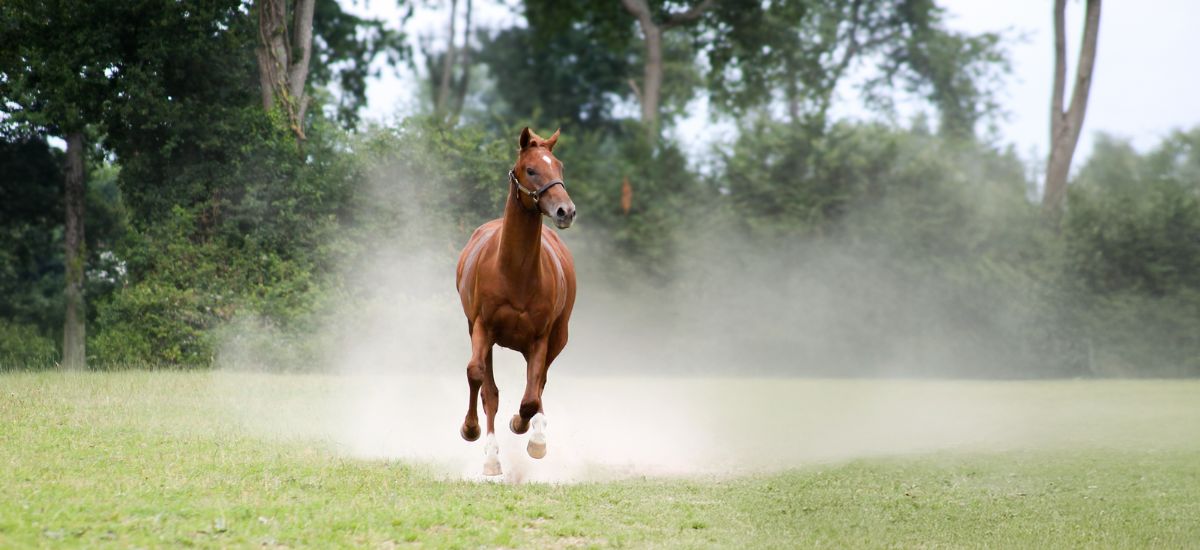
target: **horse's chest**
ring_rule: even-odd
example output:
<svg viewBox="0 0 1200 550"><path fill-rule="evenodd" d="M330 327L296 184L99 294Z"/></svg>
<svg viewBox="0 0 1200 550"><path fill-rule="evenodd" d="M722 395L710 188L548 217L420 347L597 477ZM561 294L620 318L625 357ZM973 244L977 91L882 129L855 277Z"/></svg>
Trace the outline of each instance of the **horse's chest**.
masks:
<svg viewBox="0 0 1200 550"><path fill-rule="evenodd" d="M538 320L545 317L544 312L540 312L527 308L519 308L509 304L503 304L496 308L491 318L491 329L496 342L505 347L515 349L523 349L543 331Z"/></svg>

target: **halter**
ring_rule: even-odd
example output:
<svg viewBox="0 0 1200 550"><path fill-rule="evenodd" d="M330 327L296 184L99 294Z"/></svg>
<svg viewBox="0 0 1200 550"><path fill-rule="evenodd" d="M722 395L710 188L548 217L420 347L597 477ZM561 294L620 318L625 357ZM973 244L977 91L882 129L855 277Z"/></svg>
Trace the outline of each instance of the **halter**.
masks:
<svg viewBox="0 0 1200 550"><path fill-rule="evenodd" d="M536 205L539 202L540 196L552 187L556 185L562 186L565 191L565 185L562 179L556 179L547 183L535 191L530 191L521 185L513 169L508 172L510 182L515 185L516 189L530 197Z"/></svg>

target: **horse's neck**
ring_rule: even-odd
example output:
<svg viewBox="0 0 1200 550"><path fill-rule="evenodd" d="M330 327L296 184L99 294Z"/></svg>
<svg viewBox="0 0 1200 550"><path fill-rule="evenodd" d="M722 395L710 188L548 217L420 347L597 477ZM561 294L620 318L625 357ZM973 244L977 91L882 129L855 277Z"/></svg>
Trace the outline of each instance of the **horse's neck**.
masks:
<svg viewBox="0 0 1200 550"><path fill-rule="evenodd" d="M520 280L528 280L537 279L541 249L541 212L529 212L522 204L515 189L511 188L506 205L502 225L499 258L502 272L507 276Z"/></svg>

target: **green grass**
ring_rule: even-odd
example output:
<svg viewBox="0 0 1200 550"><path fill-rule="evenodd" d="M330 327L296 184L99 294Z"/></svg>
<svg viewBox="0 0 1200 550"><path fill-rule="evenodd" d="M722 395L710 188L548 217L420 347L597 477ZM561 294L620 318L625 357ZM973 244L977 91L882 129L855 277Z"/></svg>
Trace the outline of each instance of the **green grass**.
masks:
<svg viewBox="0 0 1200 550"><path fill-rule="evenodd" d="M121 372L69 375L50 373L0 375L0 547L57 546L291 546L566 547L570 546L761 547L1200 547L1200 383L1188 382L995 383L1007 394L1061 392L1067 401L1123 395L1124 424L1103 444L1038 445L991 452L938 452L810 464L772 474L733 478L645 479L566 485L513 485L444 480L424 467L391 461L358 460L337 455L319 440L258 438L214 410L208 373ZM318 380L291 376L288 381L301 391ZM1162 445L1146 445L1160 433Z"/></svg>

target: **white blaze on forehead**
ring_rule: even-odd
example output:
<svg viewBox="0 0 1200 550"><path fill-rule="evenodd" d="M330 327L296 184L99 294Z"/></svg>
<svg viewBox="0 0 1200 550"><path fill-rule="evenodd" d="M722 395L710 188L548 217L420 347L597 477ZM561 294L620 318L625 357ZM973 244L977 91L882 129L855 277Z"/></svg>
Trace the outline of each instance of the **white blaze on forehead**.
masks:
<svg viewBox="0 0 1200 550"><path fill-rule="evenodd" d="M552 162L549 156L547 155L542 155L542 158L549 167L552 167Z"/></svg>

